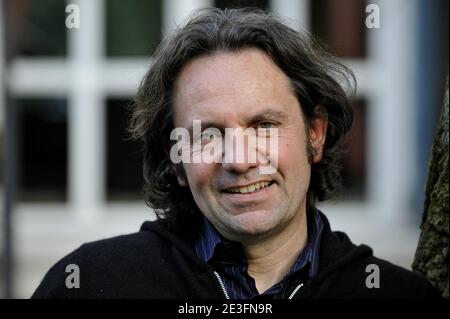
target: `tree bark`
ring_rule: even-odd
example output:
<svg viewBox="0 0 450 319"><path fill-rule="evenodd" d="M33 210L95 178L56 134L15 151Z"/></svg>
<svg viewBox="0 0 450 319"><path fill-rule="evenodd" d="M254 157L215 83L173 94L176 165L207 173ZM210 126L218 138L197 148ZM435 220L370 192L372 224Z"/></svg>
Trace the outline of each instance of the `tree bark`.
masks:
<svg viewBox="0 0 450 319"><path fill-rule="evenodd" d="M448 164L449 158L449 84L447 79L446 89L443 106L436 135L433 143L431 155L429 162L428 176L425 191L425 199L423 215L421 225L421 233L412 268L413 270L418 271L425 275L428 279L441 293L444 298L449 299L448 241L449 239L449 168Z"/></svg>

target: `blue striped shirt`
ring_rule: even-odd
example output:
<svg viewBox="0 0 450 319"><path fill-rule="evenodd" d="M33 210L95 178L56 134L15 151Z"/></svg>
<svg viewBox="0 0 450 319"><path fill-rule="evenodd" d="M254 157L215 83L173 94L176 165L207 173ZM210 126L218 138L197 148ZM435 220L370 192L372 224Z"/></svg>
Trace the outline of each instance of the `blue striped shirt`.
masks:
<svg viewBox="0 0 450 319"><path fill-rule="evenodd" d="M231 299L248 299L256 297L260 295L256 287L255 281L248 273L248 262L241 244L239 243L227 240L221 236L210 222L205 218L195 245L196 253L204 262L210 264L219 274ZM278 298L281 295L286 284L294 275L298 274L301 270L306 272L308 277L312 278L317 274L319 259L319 248L323 230L323 222L318 211L308 215L307 219L308 227L308 242L292 267L289 273L278 283L274 285L262 294L268 297Z"/></svg>

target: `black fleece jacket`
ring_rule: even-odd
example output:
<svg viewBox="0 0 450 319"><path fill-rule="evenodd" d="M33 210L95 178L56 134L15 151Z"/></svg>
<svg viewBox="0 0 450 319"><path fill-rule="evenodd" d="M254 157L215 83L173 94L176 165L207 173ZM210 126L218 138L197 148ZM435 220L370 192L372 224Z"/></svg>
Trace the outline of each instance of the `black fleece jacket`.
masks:
<svg viewBox="0 0 450 319"><path fill-rule="evenodd" d="M219 283L210 266L201 261L186 241L166 231L158 221L143 223L140 232L85 244L56 263L49 271L31 298L129 298L182 299L225 298ZM299 277L286 285L286 298L300 283L304 284L293 297L297 298L439 298L439 294L422 275L407 270L373 256L371 248L365 245L355 246L345 233L331 231L329 223L323 213L324 229L320 252L319 273L312 279ZM80 288L66 288L67 275L66 267L71 264L76 264L80 271ZM379 266L379 288L367 288L365 279L371 274L365 271L369 263Z"/></svg>

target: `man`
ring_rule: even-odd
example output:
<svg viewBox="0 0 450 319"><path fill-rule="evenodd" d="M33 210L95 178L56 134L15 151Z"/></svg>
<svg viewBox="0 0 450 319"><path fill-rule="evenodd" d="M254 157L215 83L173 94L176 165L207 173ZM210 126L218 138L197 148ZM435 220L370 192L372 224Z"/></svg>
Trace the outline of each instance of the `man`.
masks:
<svg viewBox="0 0 450 319"><path fill-rule="evenodd" d="M132 122L132 133L144 143L144 169L146 202L157 211L157 222L145 222L138 233L86 244L61 260L50 270L34 294L36 298L382 298L434 297L436 292L422 276L374 257L370 248L364 245L355 246L344 233L332 231L325 215L316 209L316 202L330 197L339 186L339 160L343 141L352 124L352 109L339 80L352 84L353 74L334 59L323 53L299 33L289 28L270 15L258 11L206 9L195 13L188 22L160 45L136 98ZM66 287L66 266L76 264L80 270L80 287L75 289ZM187 132L188 138L181 141L177 132ZM243 148L238 147L238 137L242 137ZM372 278L366 270L374 271ZM214 160L205 160L207 154Z"/></svg>

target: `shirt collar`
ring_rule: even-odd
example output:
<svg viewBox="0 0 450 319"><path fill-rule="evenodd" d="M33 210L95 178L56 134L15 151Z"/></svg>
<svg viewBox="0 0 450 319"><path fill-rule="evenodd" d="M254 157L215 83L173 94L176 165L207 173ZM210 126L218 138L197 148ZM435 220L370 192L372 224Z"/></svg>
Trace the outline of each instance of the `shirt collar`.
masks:
<svg viewBox="0 0 450 319"><path fill-rule="evenodd" d="M323 231L323 222L318 210L308 214L308 242L296 261L293 266L290 273L293 273L305 267L308 262L311 264L308 272L309 277L313 277L317 274L318 268L320 244ZM220 235L220 234L209 221L205 216L203 220L198 237L195 243L195 249L198 257L206 263L208 263L212 258L216 249L219 244L228 241Z"/></svg>
<svg viewBox="0 0 450 319"><path fill-rule="evenodd" d="M203 217L203 221L200 230L198 238L196 241L195 246L196 252L200 259L206 263L212 258L215 249L218 244L222 242L222 237L206 217Z"/></svg>

